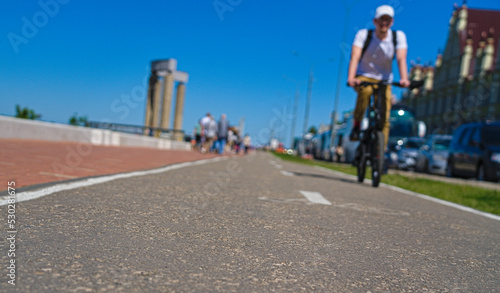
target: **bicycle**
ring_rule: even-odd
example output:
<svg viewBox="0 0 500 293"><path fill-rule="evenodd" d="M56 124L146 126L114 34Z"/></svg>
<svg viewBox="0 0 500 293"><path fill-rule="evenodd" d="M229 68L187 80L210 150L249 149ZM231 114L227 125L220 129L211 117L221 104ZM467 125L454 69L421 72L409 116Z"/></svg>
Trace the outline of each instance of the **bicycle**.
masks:
<svg viewBox="0 0 500 293"><path fill-rule="evenodd" d="M382 105L385 105L385 94L387 85L392 85L402 87L398 82L394 82L390 83L386 81L372 82L363 81L357 86L371 86L373 89L373 93L371 96L368 111L368 128L360 132L359 139L360 143L356 151L355 162L357 169L357 174L358 182L363 182L366 174L366 168L369 160L372 171L372 187L378 187L380 182L383 171L385 144L384 136L382 129L385 123L385 116L382 112ZM411 89L417 88L423 84L423 81L412 81L409 87ZM379 97L375 102L375 96Z"/></svg>

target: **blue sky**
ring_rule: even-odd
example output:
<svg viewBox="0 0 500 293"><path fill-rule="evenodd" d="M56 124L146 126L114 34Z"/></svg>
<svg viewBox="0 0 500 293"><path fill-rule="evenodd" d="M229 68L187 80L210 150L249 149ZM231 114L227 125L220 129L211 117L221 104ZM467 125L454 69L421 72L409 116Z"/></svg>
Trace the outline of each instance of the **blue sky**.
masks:
<svg viewBox="0 0 500 293"><path fill-rule="evenodd" d="M305 113L307 83L310 67L314 64L314 79L308 125L328 124L333 110L339 67L342 58L343 65L338 112L353 109L355 92L346 86L347 66L350 47L356 31L361 28L371 27L375 8L379 5L391 4L396 12L394 28L403 30L407 35L409 46L408 62L420 58L422 62L434 61L439 48L444 47L448 31L448 24L454 1L444 0L400 0L380 1L358 0L282 0L278 1L246 0L121 1L43 0L39 1L1 1L0 6L0 90L0 115L14 115L16 104L35 110L46 121L66 123L75 112L93 121L104 121L143 126L147 88L145 84L152 60L174 58L178 61L178 70L189 72L190 78L186 90L183 129L190 134L196 122L209 110L216 118L225 112L232 124L238 124L241 117L245 118L245 132L251 135L254 143L266 143L272 133L289 143L292 120L291 116L296 84L300 91L295 135L301 135ZM468 0L470 8L500 9L500 0ZM122 98L129 96L128 103ZM345 29L346 39L342 37Z"/></svg>

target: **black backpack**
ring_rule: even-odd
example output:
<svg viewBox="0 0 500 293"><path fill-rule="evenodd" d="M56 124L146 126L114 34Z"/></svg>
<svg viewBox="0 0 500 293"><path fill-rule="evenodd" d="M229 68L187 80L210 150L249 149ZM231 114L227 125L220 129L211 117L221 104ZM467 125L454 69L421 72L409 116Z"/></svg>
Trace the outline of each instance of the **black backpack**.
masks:
<svg viewBox="0 0 500 293"><path fill-rule="evenodd" d="M362 49L362 53L360 59L361 60L371 41L373 37L373 29L369 29L371 30L368 30L367 38L366 39L364 45ZM392 30L393 40L394 51L394 55L393 58L395 57L396 53L397 36L397 32L394 30Z"/></svg>

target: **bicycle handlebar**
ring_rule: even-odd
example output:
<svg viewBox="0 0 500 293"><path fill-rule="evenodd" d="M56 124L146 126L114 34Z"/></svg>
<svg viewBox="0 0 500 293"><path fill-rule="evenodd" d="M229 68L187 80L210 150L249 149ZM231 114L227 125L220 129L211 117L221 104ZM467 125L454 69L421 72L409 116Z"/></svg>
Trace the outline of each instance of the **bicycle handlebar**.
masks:
<svg viewBox="0 0 500 293"><path fill-rule="evenodd" d="M383 85L393 85L398 87L402 87L400 83L399 82L395 82L389 83L387 81L373 82L363 81L357 86L366 87L364 86ZM423 85L424 81L423 80L421 81L411 81L409 87L407 88L411 89L409 90L417 88ZM348 82L347 85L348 86L349 86Z"/></svg>

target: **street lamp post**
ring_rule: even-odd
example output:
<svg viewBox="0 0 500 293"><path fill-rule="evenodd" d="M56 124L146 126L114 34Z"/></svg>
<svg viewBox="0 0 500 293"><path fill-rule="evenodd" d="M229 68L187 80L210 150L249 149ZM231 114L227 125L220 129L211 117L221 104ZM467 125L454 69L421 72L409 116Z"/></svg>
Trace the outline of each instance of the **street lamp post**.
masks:
<svg viewBox="0 0 500 293"><path fill-rule="evenodd" d="M305 114L304 118L303 131L303 135L307 134L308 121L309 119L310 105L312 93L312 85L314 77L313 68L313 63L311 63L310 71L309 74L307 90L306 103Z"/></svg>
<svg viewBox="0 0 500 293"><path fill-rule="evenodd" d="M312 85L314 81L314 62L309 59L302 56L297 52L296 51L292 51L293 56L301 57L310 63L310 69L308 81L306 103L306 104L303 129L303 135L307 134L308 121L309 119L310 105L312 94ZM333 58L328 58L325 62L330 62L334 60Z"/></svg>
<svg viewBox="0 0 500 293"><path fill-rule="evenodd" d="M297 52L296 51L292 51L292 55L303 58L304 59L310 63L310 68L308 81L306 97L306 102L304 120L303 128L302 133L302 137L307 134L307 130L309 115L310 105L312 93L312 85L314 78L314 63L310 60L309 59L302 56Z"/></svg>
<svg viewBox="0 0 500 293"><path fill-rule="evenodd" d="M283 78L292 81L295 85L296 89L295 90L294 100L293 104L292 121L290 136L290 148L294 147L293 146L295 134L296 123L298 111L298 105L300 94L300 86L302 83L295 80L285 75L284 74Z"/></svg>
<svg viewBox="0 0 500 293"><path fill-rule="evenodd" d="M346 0L341 0L344 5L346 9L344 27L341 46L340 51L339 62L339 66L337 78L336 88L336 92L334 100L334 107L332 112L331 123L330 132L331 130L330 144L330 148L334 147L334 141L336 134L335 126L337 121L338 111L338 103L340 94L341 84L341 78L343 70L343 63L345 55L348 52L343 50L347 44L346 40L347 36L347 31L351 10L355 5L362 0L358 0L352 3L349 7L345 1Z"/></svg>
<svg viewBox="0 0 500 293"><path fill-rule="evenodd" d="M290 148L292 148L293 147L295 134L296 121L298 112L298 103L300 95L299 85L297 83L295 93L293 109L293 120L291 129Z"/></svg>

